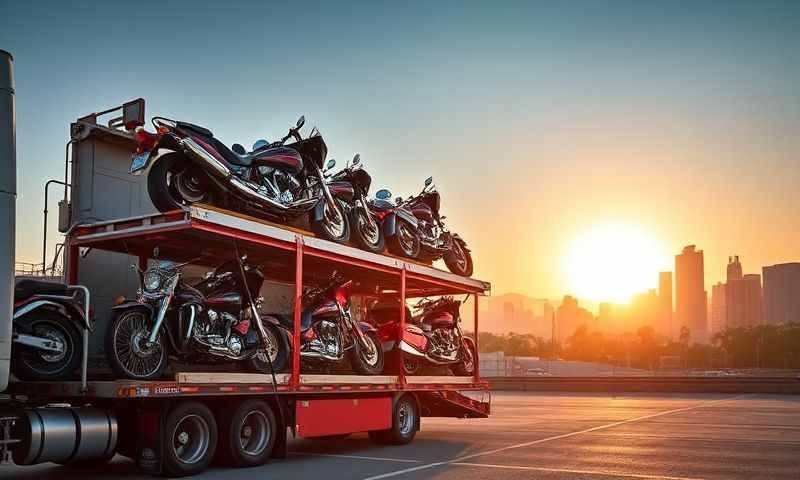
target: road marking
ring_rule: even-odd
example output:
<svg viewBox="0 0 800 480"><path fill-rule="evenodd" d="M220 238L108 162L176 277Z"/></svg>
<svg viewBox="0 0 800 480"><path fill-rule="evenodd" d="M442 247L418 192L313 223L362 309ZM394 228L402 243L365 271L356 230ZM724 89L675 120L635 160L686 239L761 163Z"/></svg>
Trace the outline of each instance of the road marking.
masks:
<svg viewBox="0 0 800 480"><path fill-rule="evenodd" d="M531 441L463 456L450 460L431 463L365 478L364 480L378 480L402 475L416 471L432 468L439 466L462 462L469 459L481 456L489 455L513 449L521 448L567 438L610 428L631 423L659 417L666 415L683 412L706 407L720 403L738 399L749 396L746 394L710 401L706 401L697 405L664 411L598 426L586 429L553 436Z"/></svg>
<svg viewBox="0 0 800 480"><path fill-rule="evenodd" d="M596 471L573 469L564 469L540 467L504 465L486 464L462 462L454 462L450 465L473 467L520 470L524 470L557 473L564 473L582 475L589 475L604 476L618 478L627 478L649 480L704 480L696 477L682 477L625 473Z"/></svg>
<svg viewBox="0 0 800 480"><path fill-rule="evenodd" d="M308 452L289 452L290 455L307 456L314 456L327 457L351 459L362 460L381 461L405 463L421 463L421 460L391 458L385 457L361 456L357 455L337 454L328 454Z"/></svg>

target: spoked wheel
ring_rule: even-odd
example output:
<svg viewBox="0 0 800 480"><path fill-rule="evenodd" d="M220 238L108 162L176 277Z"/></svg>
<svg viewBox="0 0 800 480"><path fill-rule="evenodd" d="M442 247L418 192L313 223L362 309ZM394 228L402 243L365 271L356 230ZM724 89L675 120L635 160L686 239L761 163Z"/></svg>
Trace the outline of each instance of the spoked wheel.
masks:
<svg viewBox="0 0 800 480"><path fill-rule="evenodd" d="M113 319L108 331L106 339L106 350L110 366L118 375L128 378L140 380L159 378L167 364L167 354L161 335L157 336L155 341L152 345L148 344L151 326L148 312L141 310L133 310L124 312Z"/></svg>
<svg viewBox="0 0 800 480"><path fill-rule="evenodd" d="M162 430L162 442L164 453L163 465L166 473L172 476L180 476L193 475L201 472L209 465L215 453L217 444L217 427L215 419L208 407L198 402L186 402L176 406L167 415Z"/></svg>
<svg viewBox="0 0 800 480"><path fill-rule="evenodd" d="M289 355L290 348L285 337L277 331L277 327L265 325L266 335L263 346L259 349L255 356L249 360L249 368L259 373L270 374L274 371L276 373L280 372L285 368Z"/></svg>
<svg viewBox="0 0 800 480"><path fill-rule="evenodd" d="M405 394L394 404L392 426L390 429L378 431L370 431L369 436L372 441L379 444L387 444L402 445L411 442L415 436L418 429L419 421L419 414L417 404L413 396L409 394Z"/></svg>
<svg viewBox="0 0 800 480"><path fill-rule="evenodd" d="M274 413L266 402L259 400L254 399L241 402L236 409L221 412L220 431L222 438L220 452L228 464L237 467L248 467L261 465L267 462L272 452L276 438L277 430L277 424Z"/></svg>
<svg viewBox="0 0 800 480"><path fill-rule="evenodd" d="M351 363L355 372L364 375L378 375L383 371L384 361L384 353L382 349L381 344L375 332L368 332L363 335L367 343L367 347L363 346L357 338L355 346L351 351Z"/></svg>
<svg viewBox="0 0 800 480"><path fill-rule="evenodd" d="M406 353L403 355L402 364L403 371L405 375L411 376L416 375L420 372L422 364L421 360L419 358Z"/></svg>
<svg viewBox="0 0 800 480"><path fill-rule="evenodd" d="M395 234L387 239L390 251L397 255L412 258L418 258L420 251L420 241L413 227L405 221L398 221Z"/></svg>
<svg viewBox="0 0 800 480"><path fill-rule="evenodd" d="M320 237L340 243L347 243L350 237L350 225L348 217L345 213L346 209L342 201L338 199L334 199L334 203L337 208L332 208L327 201L324 201L322 218L317 221L312 218L310 223L313 231Z"/></svg>
<svg viewBox="0 0 800 480"><path fill-rule="evenodd" d="M164 212L179 209L194 203L208 202L210 197L206 178L199 170L179 155L171 154L158 159L148 174L148 192L153 205L160 211Z"/></svg>
<svg viewBox="0 0 800 480"><path fill-rule="evenodd" d="M450 271L461 276L470 277L473 273L473 261L470 253L459 239L454 239L452 249L444 255L444 260L446 265Z"/></svg>
<svg viewBox="0 0 800 480"><path fill-rule="evenodd" d="M351 223L353 227L353 234L356 244L362 249L376 253L382 253L385 247L385 242L380 223L364 208L357 207L351 210Z"/></svg>
<svg viewBox="0 0 800 480"><path fill-rule="evenodd" d="M27 334L49 340L54 350L40 350L35 348L12 343L12 356L11 369L16 376L23 380L60 380L68 377L78 368L82 355L82 348L81 335L76 327L70 319L53 310L42 309L30 313L15 321Z"/></svg>

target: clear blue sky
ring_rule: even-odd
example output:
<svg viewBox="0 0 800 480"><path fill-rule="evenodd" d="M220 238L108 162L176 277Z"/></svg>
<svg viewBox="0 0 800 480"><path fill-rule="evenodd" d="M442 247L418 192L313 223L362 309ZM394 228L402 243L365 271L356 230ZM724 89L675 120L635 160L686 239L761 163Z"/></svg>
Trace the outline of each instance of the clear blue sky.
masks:
<svg viewBox="0 0 800 480"><path fill-rule="evenodd" d="M619 219L639 225L661 240L671 255L688 242L706 249L708 281L717 281L728 253L741 253L747 270L757 271L762 264L798 259L800 122L800 2L650 2L646 1L494 2L180 2L43 2L0 2L0 46L15 55L18 131L19 192L18 261L40 258L42 187L47 178L61 178L69 122L82 115L140 97L147 99L148 115L160 114L205 125L227 144L275 137L301 114L323 131L333 156L341 161L359 151L379 186L405 195L417 189L427 175L434 175L443 194L445 214L475 249L477 274L492 279L498 293L510 290L539 296L563 294L565 287L561 246L588 224Z"/></svg>

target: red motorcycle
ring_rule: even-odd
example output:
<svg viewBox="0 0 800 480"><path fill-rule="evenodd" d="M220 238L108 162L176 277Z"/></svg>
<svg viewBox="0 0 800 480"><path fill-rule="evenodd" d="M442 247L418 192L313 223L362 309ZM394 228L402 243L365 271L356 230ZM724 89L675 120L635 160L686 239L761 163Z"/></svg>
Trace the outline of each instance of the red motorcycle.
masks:
<svg viewBox="0 0 800 480"><path fill-rule="evenodd" d="M469 376L474 374L477 356L474 340L463 335L460 325L461 319L459 309L461 302L450 296L444 296L434 300L425 298L416 303L414 307L418 313L412 317L409 307L405 306L407 323L398 343L400 303L396 296L380 298L370 309L368 318L377 327L383 350L387 352L404 352L402 366L405 375L417 375L425 365L448 366L456 376Z"/></svg>

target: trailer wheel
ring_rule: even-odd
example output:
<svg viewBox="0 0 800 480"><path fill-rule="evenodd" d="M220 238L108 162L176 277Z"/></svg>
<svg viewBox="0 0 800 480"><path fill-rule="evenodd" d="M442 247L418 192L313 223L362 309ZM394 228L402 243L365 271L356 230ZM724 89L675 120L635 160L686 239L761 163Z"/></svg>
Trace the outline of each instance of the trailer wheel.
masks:
<svg viewBox="0 0 800 480"><path fill-rule="evenodd" d="M414 438L418 429L419 417L419 410L413 396L406 394L401 397L394 405L393 413L392 428L385 430L367 432L372 442L379 444L404 445L410 443Z"/></svg>
<svg viewBox="0 0 800 480"><path fill-rule="evenodd" d="M163 465L165 473L170 476L185 476L197 474L206 469L214 456L217 444L217 425L213 415L207 406L202 403L194 401L181 403L171 409L167 415L162 429Z"/></svg>
<svg viewBox="0 0 800 480"><path fill-rule="evenodd" d="M243 400L235 409L229 411L223 410L220 416L220 433L222 437L221 449L220 453L222 458L228 465L236 467L250 467L262 465L269 460L276 440L277 424L272 408L264 401L253 399Z"/></svg>

